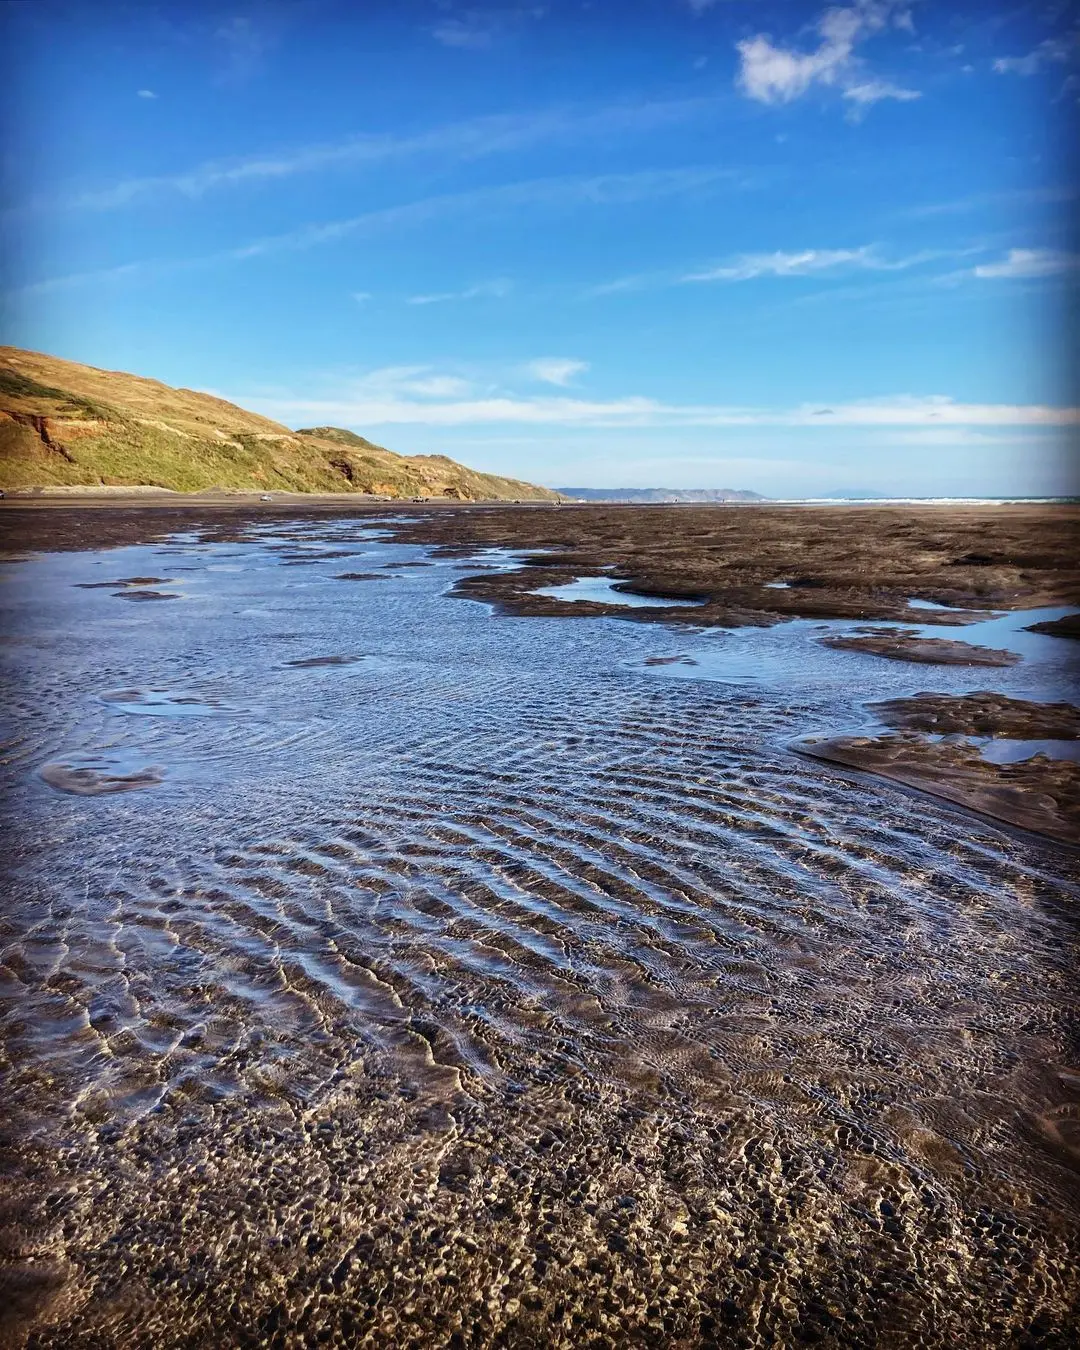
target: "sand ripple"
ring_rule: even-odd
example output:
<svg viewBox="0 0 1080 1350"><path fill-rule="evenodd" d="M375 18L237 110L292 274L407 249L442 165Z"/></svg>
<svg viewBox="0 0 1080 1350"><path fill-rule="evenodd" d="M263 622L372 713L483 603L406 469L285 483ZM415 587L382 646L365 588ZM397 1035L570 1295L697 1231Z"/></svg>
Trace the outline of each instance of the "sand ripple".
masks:
<svg viewBox="0 0 1080 1350"><path fill-rule="evenodd" d="M127 752L140 743L188 769L164 790L82 806L27 796L3 846L13 899L0 920L4 1045L16 1132L8 1138L11 1322L36 1323L34 1346L266 1343L400 1345L1067 1345L1078 1281L1077 867L1071 857L881 786L833 778L781 748L813 710L781 692L662 679L624 666L623 632L531 628L528 641L555 644L525 663L523 626L432 598L398 601L409 636L386 648L385 588L342 588L278 619L274 643L219 627L198 647L167 644L175 674L226 706L212 718L119 718L96 698L78 712L46 683L37 702L53 736L114 724ZM119 707L177 683L138 681L94 655L80 674ZM306 667L343 663L344 633L374 655L338 678ZM261 716L229 719L227 692L258 686ZM39 744L30 703L16 717L15 742ZM66 774L109 773L108 760L68 757ZM161 673L160 629L142 655Z"/></svg>

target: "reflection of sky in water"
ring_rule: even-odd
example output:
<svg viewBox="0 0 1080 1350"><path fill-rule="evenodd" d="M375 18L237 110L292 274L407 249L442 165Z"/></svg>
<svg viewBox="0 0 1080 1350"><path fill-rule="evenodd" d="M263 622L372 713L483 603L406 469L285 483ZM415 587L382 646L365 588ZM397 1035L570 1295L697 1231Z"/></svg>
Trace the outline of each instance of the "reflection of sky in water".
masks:
<svg viewBox="0 0 1080 1350"><path fill-rule="evenodd" d="M951 606L933 601L914 598L909 598L906 602L908 608L929 610L936 611L948 611L965 612L962 607Z"/></svg>
<svg viewBox="0 0 1080 1350"><path fill-rule="evenodd" d="M512 570L522 565L523 556L521 552L499 547L491 547L478 550L468 558L454 557L435 561L449 562L453 566L467 569L471 566L479 566L487 570Z"/></svg>
<svg viewBox="0 0 1080 1350"><path fill-rule="evenodd" d="M1072 1108L1057 1074L1029 1069L1072 1064L1066 1011L1075 1001L1075 967L1061 933L1072 861L1063 852L875 780L838 775L787 751L794 736L860 724L865 701L928 689L963 692L993 683L1007 692L1060 698L1068 642L1046 639L1061 657L994 672L910 666L820 645L852 623L804 621L706 632L660 614L509 618L492 606L444 598L447 568L388 573L377 586L334 581L349 565L325 556L297 576L269 551L299 533L286 523L261 543L197 546L197 583L182 606L134 607L82 582L155 572L149 548L48 556L18 566L0 601L11 690L2 850L18 870L3 915L18 973L16 1120L64 1149L60 1197L97 1289L134 1288L134 1301L97 1300L118 1343L118 1306L139 1313L144 1268L191 1306L191 1250L251 1252L224 1275L270 1270L264 1235L285 1213L293 1247L280 1256L302 1300L354 1250L355 1228L386 1224L392 1259L417 1265L399 1216L439 1195L437 1225L490 1236L492 1213L472 1159L496 1138L508 1162L490 1173L507 1232L537 1228L535 1197L554 1177L597 1176L598 1214L628 1214L636 1232L683 1210L687 1178L724 1176L723 1234L746 1233L743 1245L702 1247L705 1271L778 1241L810 1285L865 1236L867 1205L887 1195L915 1218L950 1213L927 1237L905 1221L915 1273L957 1248L955 1282L1001 1248L968 1246L977 1218L1059 1185L1065 1168L1029 1124ZM1023 1211L1036 1269L1057 1269L1063 1242L1038 1248L1043 1199ZM193 696L215 706L218 716L124 716ZM304 1230L328 1233L323 1267L295 1257ZM140 790L78 795L130 764ZM579 1222L549 1224L560 1256L580 1250ZM422 549L390 542L376 547L379 563L420 559ZM317 522L325 541L356 538L350 523ZM290 663L352 654L365 660L314 668ZM552 1163L535 1164L551 1123ZM340 1294L357 1307L371 1280ZM646 667L672 654L697 663ZM367 1249L351 1265L367 1281Z"/></svg>
<svg viewBox="0 0 1080 1350"><path fill-rule="evenodd" d="M698 602L686 599L675 599L640 595L616 589L617 582L609 577L594 576L578 578L571 583L538 589L535 594L567 601L590 601L634 607L684 607Z"/></svg>
<svg viewBox="0 0 1080 1350"><path fill-rule="evenodd" d="M1035 740L988 739L977 741L983 758L994 763L1003 764L1020 762L1039 754L1045 754L1048 758L1070 760L1080 763L1080 741L1051 739Z"/></svg>
<svg viewBox="0 0 1080 1350"><path fill-rule="evenodd" d="M1008 612L986 620L964 625L923 625L919 627L919 636L963 641L973 645L1016 652L1026 659L1054 659L1060 656L1063 647L1068 648L1071 640L1051 635L1024 631L1030 624L1054 620L1077 613L1075 606L1054 606Z"/></svg>
<svg viewBox="0 0 1080 1350"><path fill-rule="evenodd" d="M117 711L141 715L180 717L213 715L219 708L185 691L171 691L159 689L145 690L132 688L106 692L100 696L103 703Z"/></svg>
<svg viewBox="0 0 1080 1350"><path fill-rule="evenodd" d="M326 707L328 697L379 698L378 716L408 705L429 682L446 683L445 699L482 698L491 668L513 667L541 680L556 672L590 686L598 679L698 682L753 688L758 696L783 699L795 710L790 734L847 731L866 722L864 703L931 690L955 695L985 690L1046 701L1077 698L1075 649L1067 639L1023 632L1025 625L1071 612L1066 606L1010 613L972 624L918 626L925 636L1023 650L1024 660L1012 668L993 669L918 665L822 647L822 636L849 633L859 625L847 620L798 619L730 630L697 628L685 623L635 625L612 617L538 618L512 622L487 603L453 600L445 567L389 570L378 585L349 588L334 579L355 560L314 556L310 567L281 568L279 551L318 543L320 555L358 543L367 555L360 567L434 558L422 547L372 539L387 530L321 520L297 529L287 521L258 531L258 539L206 544L195 531L169 540L166 547L187 555L184 614L121 604L108 591L77 588L99 576L149 575L161 570L157 544L91 553L44 555L6 569L10 581L29 580L2 588L7 627L25 625L43 593L49 596L48 614L33 616L44 664L51 638L79 631L91 646L51 658L78 700L90 699L108 719L107 734L194 735L197 727L214 728L214 760L223 762L232 735L264 723L317 725L319 734L341 735L340 706ZM616 591L611 576L590 576L539 593L631 607L685 609L693 602ZM300 680L282 668L289 659L360 650L368 661L341 669L334 678ZM464 558L435 559L467 574L469 565L520 566L521 552L485 547ZM116 650L106 679L78 673L95 667L94 643ZM102 689L137 691L124 708L99 702ZM195 690L201 705L177 704ZM251 708L251 687L259 687L258 710ZM74 739L93 733L93 717ZM672 664L645 664L676 657Z"/></svg>
<svg viewBox="0 0 1080 1350"><path fill-rule="evenodd" d="M1000 738L973 736L957 733L929 733L924 735L924 739L932 743L942 743L977 748L983 760L1000 765L1019 763L1041 754L1050 759L1080 761L1080 741L1065 739L1042 739Z"/></svg>

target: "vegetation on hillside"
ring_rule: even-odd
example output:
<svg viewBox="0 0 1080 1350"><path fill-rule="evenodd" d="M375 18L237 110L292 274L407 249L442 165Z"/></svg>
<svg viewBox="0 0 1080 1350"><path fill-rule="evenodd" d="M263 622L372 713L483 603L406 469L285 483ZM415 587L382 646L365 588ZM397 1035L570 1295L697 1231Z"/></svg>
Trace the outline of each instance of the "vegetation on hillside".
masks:
<svg viewBox="0 0 1080 1350"><path fill-rule="evenodd" d="M523 482L474 471L443 456L401 456L347 430L326 427L295 431L216 397L120 372L105 371L14 348L0 348L0 487L11 489L68 486L154 486L179 491L224 490L373 493L392 497L435 496L465 500L554 499L555 493Z"/></svg>

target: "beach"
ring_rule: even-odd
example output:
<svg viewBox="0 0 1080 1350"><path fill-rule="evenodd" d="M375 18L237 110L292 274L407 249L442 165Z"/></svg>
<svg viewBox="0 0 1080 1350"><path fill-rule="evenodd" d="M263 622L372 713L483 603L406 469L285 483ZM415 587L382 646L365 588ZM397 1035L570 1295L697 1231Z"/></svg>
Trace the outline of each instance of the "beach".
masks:
<svg viewBox="0 0 1080 1350"><path fill-rule="evenodd" d="M7 721L0 848L11 897L0 923L6 1093L3 1337L29 1347L204 1344L1070 1346L1080 1291L1080 1081L1076 1061L1078 852L1040 824L1038 793L1069 778L1058 758L1012 821L934 795L933 773L909 783L806 753L808 739L924 737L933 754L948 735L998 743L1075 738L1075 640L1027 628L1077 606L1076 510L1065 507L595 507L214 503L4 505L0 510ZM828 644L871 623L1018 655L1006 665L919 664Z"/></svg>

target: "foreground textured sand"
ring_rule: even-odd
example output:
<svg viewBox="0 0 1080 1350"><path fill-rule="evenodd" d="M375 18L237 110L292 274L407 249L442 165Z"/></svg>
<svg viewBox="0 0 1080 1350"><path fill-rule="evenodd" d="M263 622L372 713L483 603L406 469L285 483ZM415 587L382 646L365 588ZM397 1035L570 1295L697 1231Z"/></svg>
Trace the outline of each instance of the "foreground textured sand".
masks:
<svg viewBox="0 0 1080 1350"><path fill-rule="evenodd" d="M7 567L4 660L13 698L0 817L0 860L11 889L0 923L5 1088L3 1314L12 1341L44 1347L277 1345L1071 1347L1079 1295L1076 855L869 779L851 781L785 749L812 724L858 725L867 681L911 677L898 664L821 648L809 633L787 681L736 684L671 678L705 651L685 625L511 622L452 597L484 574L474 558L387 569L432 558L369 538L375 518L204 518L161 527L141 512L126 518L154 542L123 556L74 551ZM38 766L105 747L163 768L159 784L88 798L54 790ZM167 605L127 605L124 585L156 575L181 597ZM361 554L387 578L380 586L341 584L342 553ZM751 651L785 652L791 633L749 625ZM1002 703L966 709L957 728L1013 719ZM93 537L98 510L67 526L67 543ZM920 666L919 684L969 678ZM1030 576L1047 591L1054 558ZM976 676L1019 680L1023 667Z"/></svg>

